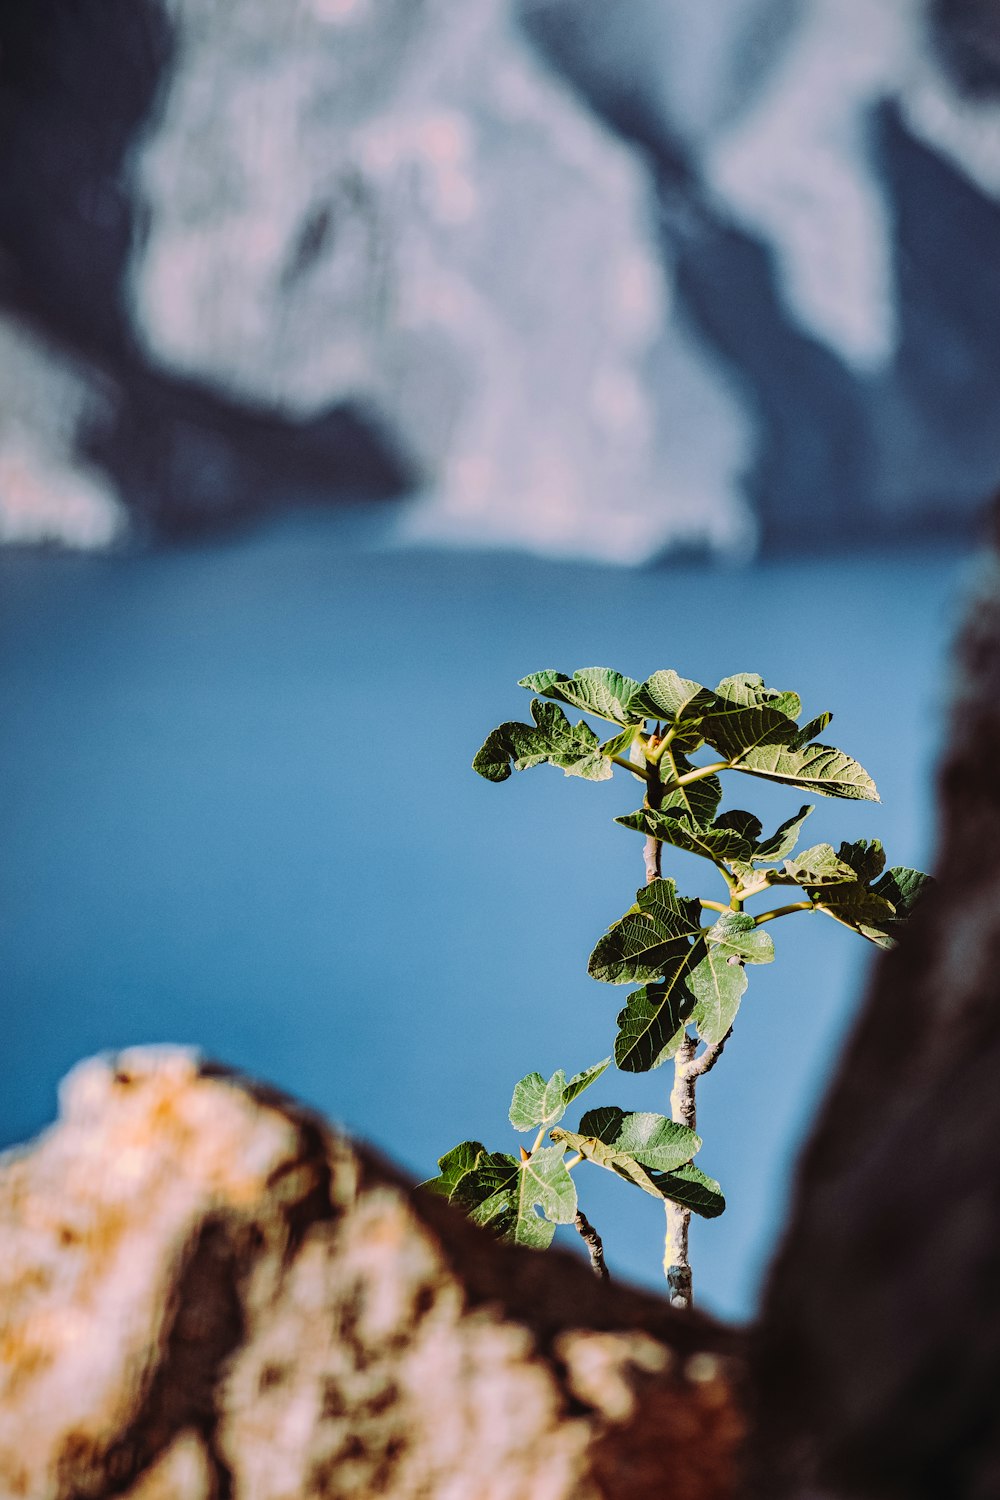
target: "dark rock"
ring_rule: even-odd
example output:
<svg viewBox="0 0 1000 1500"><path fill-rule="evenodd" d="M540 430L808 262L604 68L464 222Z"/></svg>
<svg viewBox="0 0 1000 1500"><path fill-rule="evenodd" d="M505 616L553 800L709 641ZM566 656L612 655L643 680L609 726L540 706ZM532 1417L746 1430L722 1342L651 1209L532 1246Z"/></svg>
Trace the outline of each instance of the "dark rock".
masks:
<svg viewBox="0 0 1000 1500"><path fill-rule="evenodd" d="M1000 1491L1000 1156L1000 781L1000 565L994 553L983 566L959 652L949 747L940 778L939 884L914 916L897 950L881 959L866 1004L800 1167L790 1226L770 1277L754 1361L753 1386L759 1406L753 1494L763 1500L989 1500Z"/></svg>

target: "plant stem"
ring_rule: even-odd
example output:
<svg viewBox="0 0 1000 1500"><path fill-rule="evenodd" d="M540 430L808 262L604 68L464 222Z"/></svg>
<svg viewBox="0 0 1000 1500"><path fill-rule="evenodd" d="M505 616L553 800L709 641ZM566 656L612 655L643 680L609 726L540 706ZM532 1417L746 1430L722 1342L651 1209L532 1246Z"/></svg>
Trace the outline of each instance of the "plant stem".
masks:
<svg viewBox="0 0 1000 1500"><path fill-rule="evenodd" d="M661 789L660 770L658 762L650 761L647 756L647 745L638 739L632 746L631 752L636 761L640 758L645 760L646 793L643 805L648 809L657 810L661 803L663 794ZM647 835L644 842L644 857L645 879L647 885L660 878L662 843L652 835ZM649 745L654 742L652 736Z"/></svg>
<svg viewBox="0 0 1000 1500"><path fill-rule="evenodd" d="M670 1097L671 1120L692 1130L696 1128L696 1082L715 1066L731 1034L732 1027L721 1040L706 1047L697 1057L697 1037L686 1035L674 1057L674 1081ZM689 1234L691 1211L672 1201L664 1199L666 1224L663 1266L672 1306L689 1309L693 1299L692 1275L689 1256Z"/></svg>
<svg viewBox="0 0 1000 1500"><path fill-rule="evenodd" d="M591 1266L595 1274L601 1279L606 1281L610 1279L604 1256L603 1244L599 1235L582 1211L578 1209L574 1221L575 1226L587 1247Z"/></svg>
<svg viewBox="0 0 1000 1500"><path fill-rule="evenodd" d="M811 901L805 901L791 904L766 912L755 917L755 921L758 926L764 923L783 916L799 911L816 910L816 905Z"/></svg>
<svg viewBox="0 0 1000 1500"><path fill-rule="evenodd" d="M614 763L627 769L643 779L648 779L646 770L640 765L622 756L616 754L610 757Z"/></svg>
<svg viewBox="0 0 1000 1500"><path fill-rule="evenodd" d="M699 902L700 906L704 908L716 911L722 914L730 912L732 908L725 904L702 898Z"/></svg>

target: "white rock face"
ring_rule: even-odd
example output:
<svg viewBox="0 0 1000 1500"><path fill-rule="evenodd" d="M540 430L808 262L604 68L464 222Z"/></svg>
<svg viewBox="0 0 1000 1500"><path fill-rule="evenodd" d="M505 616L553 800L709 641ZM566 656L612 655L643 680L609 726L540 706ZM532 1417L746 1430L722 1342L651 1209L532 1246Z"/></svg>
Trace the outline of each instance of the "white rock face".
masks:
<svg viewBox="0 0 1000 1500"><path fill-rule="evenodd" d="M16 323L0 317L0 544L52 543L73 548L105 548L121 536L125 526L124 508L101 473L81 462L77 450L79 431L101 411L101 396L90 371L48 347Z"/></svg>
<svg viewBox="0 0 1000 1500"><path fill-rule="evenodd" d="M296 8L294 25L267 0L206 6L203 0L172 0L179 55L162 113L136 159L137 182L149 213L150 233L135 255L131 281L135 326L152 360L182 375L212 382L238 398L302 419L347 401L372 411L427 482L402 524L411 540L520 546L546 553L635 563L680 540L740 552L753 537L739 483L749 432L737 401L668 319L667 273L653 237L648 179L638 157L606 131L542 65L511 19L506 0L316 0ZM647 367L663 348L709 394L723 438L705 472L693 474L689 455L664 442L663 427L677 391L653 386Z"/></svg>

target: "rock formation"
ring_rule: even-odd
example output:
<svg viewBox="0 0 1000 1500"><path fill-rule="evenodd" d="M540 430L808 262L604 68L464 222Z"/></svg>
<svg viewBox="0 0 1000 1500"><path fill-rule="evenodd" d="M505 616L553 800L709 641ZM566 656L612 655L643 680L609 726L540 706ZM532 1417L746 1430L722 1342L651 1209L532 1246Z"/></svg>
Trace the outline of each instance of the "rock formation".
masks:
<svg viewBox="0 0 1000 1500"><path fill-rule="evenodd" d="M759 1408L754 1496L762 1500L989 1500L1000 1492L1000 1157L1000 989L1000 780L1000 563L995 554L984 564L959 654L949 750L941 774L939 886L913 920L897 950L885 956L803 1161L788 1231L770 1278L751 1380Z"/></svg>
<svg viewBox="0 0 1000 1500"><path fill-rule="evenodd" d="M733 1495L743 1423L736 1391L739 1363L735 1338L706 1319L680 1316L658 1299L603 1284L574 1256L508 1248L283 1097L206 1065L181 1049L138 1049L80 1065L63 1084L60 1121L36 1143L6 1156L0 1167L0 1494L32 1500L279 1500L378 1495L449 1500L592 1500L668 1494L675 1500L722 1500Z"/></svg>
<svg viewBox="0 0 1000 1500"><path fill-rule="evenodd" d="M998 367L1000 284L993 247L1000 219L996 50L984 0L734 0L694 9L684 0L480 0L303 0L277 7L262 0L9 0L0 10L0 317L18 315L0 407L26 361L51 375L34 414L67 405L57 420L0 429L0 536L101 543L120 535L123 501L140 534L183 531L268 507L347 497L409 498L392 517L398 539L521 547L545 554L633 562L691 546L745 557L760 538L783 545L897 536L901 526L952 531L969 520L1000 469L1000 426L991 418ZM25 318L46 336L26 352ZM66 395L83 370L93 389Z"/></svg>

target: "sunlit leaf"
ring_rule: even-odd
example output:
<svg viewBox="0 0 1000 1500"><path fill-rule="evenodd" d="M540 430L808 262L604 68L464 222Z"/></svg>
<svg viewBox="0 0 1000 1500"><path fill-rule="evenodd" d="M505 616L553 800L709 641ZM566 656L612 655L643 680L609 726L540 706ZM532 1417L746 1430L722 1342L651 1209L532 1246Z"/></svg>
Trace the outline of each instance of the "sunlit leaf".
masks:
<svg viewBox="0 0 1000 1500"><path fill-rule="evenodd" d="M794 750L778 744L763 745L741 754L734 763L734 768L762 778L794 786L821 795L847 799L878 801L879 797L874 783L863 767L838 749L816 743Z"/></svg>
<svg viewBox="0 0 1000 1500"><path fill-rule="evenodd" d="M453 1148L438 1160L439 1175L420 1184L423 1189L450 1199L462 1180L486 1153L484 1145L475 1141L466 1141Z"/></svg>
<svg viewBox="0 0 1000 1500"><path fill-rule="evenodd" d="M754 855L755 860L763 863L780 862L792 853L798 840L804 822L814 809L812 805L806 805L800 808L798 814L782 823L774 833L759 842Z"/></svg>
<svg viewBox="0 0 1000 1500"><path fill-rule="evenodd" d="M601 753L597 737L586 723L571 724L557 704L542 702L536 699L530 704L535 725L511 721L500 726L489 735L473 761L473 769L490 781L501 782L511 775L511 762L515 770L523 770L547 762L560 767L566 774L593 780L606 780L612 775L613 767L609 758Z"/></svg>
<svg viewBox="0 0 1000 1500"><path fill-rule="evenodd" d="M628 711L627 706L639 685L636 681L608 668L597 667L578 670L570 677L550 670L532 674L520 680L518 685L622 725L637 721L635 714Z"/></svg>
<svg viewBox="0 0 1000 1500"><path fill-rule="evenodd" d="M719 1182L705 1174L693 1163L689 1163L668 1174L658 1174L653 1178L655 1185L664 1196L706 1218L713 1218L722 1214L727 1206Z"/></svg>
<svg viewBox="0 0 1000 1500"><path fill-rule="evenodd" d="M846 882L856 882L858 877L852 866L839 858L834 852L832 846L822 842L805 850L796 856L784 861L784 871L797 883L805 887L822 886Z"/></svg>
<svg viewBox="0 0 1000 1500"><path fill-rule="evenodd" d="M658 879L639 889L635 904L596 944L588 964L590 976L607 983L646 982L672 974L676 977L690 959L690 940L700 929L701 908L698 902L679 897L673 879Z"/></svg>
<svg viewBox="0 0 1000 1500"><path fill-rule="evenodd" d="M727 957L735 957L745 963L759 964L772 962L774 958L774 944L770 934L757 926L753 917L743 912L724 913L719 919L704 935L706 943L715 947Z"/></svg>
<svg viewBox="0 0 1000 1500"><path fill-rule="evenodd" d="M733 828L713 824L706 828L693 824L686 815L669 810L655 811L649 808L642 808L635 812L615 819L623 826L655 838L672 846L716 860L740 859L750 860L752 851L751 845Z"/></svg>
<svg viewBox="0 0 1000 1500"><path fill-rule="evenodd" d="M700 1036L710 1046L723 1039L732 1025L739 1008L741 998L747 987L747 978L742 964L719 947L709 947L704 957L692 970L688 981L697 1001L692 1018Z"/></svg>

